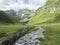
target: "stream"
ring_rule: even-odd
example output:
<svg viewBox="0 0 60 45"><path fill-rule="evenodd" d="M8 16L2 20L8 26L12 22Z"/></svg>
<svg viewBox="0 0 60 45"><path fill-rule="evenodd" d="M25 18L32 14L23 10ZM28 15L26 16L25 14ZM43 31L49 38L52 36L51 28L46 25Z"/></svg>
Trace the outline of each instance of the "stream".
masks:
<svg viewBox="0 0 60 45"><path fill-rule="evenodd" d="M42 38L45 38L43 32L46 31L42 28L40 28L37 30L32 32L25 35L16 41L14 45L40 45L40 42L42 42L38 39Z"/></svg>

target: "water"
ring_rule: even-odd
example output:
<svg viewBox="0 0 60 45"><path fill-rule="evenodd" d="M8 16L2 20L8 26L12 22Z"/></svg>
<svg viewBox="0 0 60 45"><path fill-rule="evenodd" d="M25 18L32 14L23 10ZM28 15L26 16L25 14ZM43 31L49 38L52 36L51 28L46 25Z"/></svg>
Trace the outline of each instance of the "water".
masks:
<svg viewBox="0 0 60 45"><path fill-rule="evenodd" d="M44 38L43 32L46 31L44 29L40 28L39 29L28 34L27 34L16 41L15 45L40 45L40 41L39 38Z"/></svg>

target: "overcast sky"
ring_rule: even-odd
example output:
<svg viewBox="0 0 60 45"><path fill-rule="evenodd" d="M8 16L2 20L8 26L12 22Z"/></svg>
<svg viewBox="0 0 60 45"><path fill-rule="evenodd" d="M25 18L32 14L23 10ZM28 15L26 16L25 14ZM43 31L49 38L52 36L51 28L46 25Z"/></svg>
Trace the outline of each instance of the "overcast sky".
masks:
<svg viewBox="0 0 60 45"><path fill-rule="evenodd" d="M46 3L46 0L0 0L0 10L6 10L13 9L17 11L20 9L25 9L26 8L31 10L35 10L42 6Z"/></svg>

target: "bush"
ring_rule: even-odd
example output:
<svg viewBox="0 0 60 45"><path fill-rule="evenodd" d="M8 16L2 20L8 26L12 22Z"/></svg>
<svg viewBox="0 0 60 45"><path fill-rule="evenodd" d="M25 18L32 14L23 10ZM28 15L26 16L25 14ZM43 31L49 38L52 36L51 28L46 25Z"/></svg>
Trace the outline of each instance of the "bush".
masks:
<svg viewBox="0 0 60 45"><path fill-rule="evenodd" d="M0 31L0 38L3 37L4 37L8 36L6 32L2 31Z"/></svg>

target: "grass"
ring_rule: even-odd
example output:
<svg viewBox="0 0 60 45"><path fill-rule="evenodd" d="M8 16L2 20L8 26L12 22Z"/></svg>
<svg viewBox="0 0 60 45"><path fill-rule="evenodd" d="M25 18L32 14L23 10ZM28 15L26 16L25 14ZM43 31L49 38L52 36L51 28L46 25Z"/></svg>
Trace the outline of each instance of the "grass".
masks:
<svg viewBox="0 0 60 45"><path fill-rule="evenodd" d="M22 28L22 26L20 25L0 25L0 31L4 31L8 33L6 34L11 34L11 33L16 31L20 28Z"/></svg>
<svg viewBox="0 0 60 45"><path fill-rule="evenodd" d="M29 33L38 29L38 28L32 25L24 24L25 25L21 24L12 24L8 25L0 24L0 40L4 40L5 38L10 36L14 33L17 33L18 31L21 32L26 29L27 29L29 30L25 32L28 33Z"/></svg>
<svg viewBox="0 0 60 45"><path fill-rule="evenodd" d="M46 39L46 44L49 45L60 45L60 23L57 23L53 24L46 24L40 25L46 30L45 34L46 34L47 41Z"/></svg>
<svg viewBox="0 0 60 45"><path fill-rule="evenodd" d="M7 25L6 25L2 24L4 25L0 24L0 33L1 31L0 35L0 39L6 37L7 37L11 35L15 32L16 32L21 29L23 29L28 27L30 26L26 25L16 24L11 25L13 24ZM5 35L6 33L6 36Z"/></svg>

